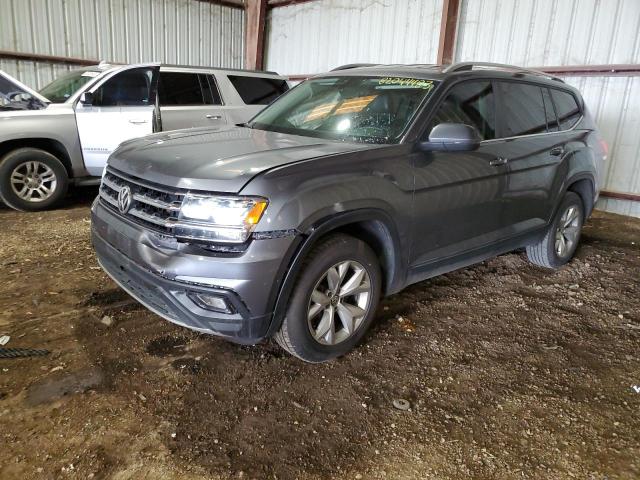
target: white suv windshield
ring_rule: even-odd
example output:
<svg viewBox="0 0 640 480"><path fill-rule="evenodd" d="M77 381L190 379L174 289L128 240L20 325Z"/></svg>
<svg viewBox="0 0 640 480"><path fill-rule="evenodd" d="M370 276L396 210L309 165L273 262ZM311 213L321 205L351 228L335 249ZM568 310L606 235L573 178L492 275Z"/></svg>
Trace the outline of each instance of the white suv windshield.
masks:
<svg viewBox="0 0 640 480"><path fill-rule="evenodd" d="M41 89L39 93L45 97L53 103L63 103L69 99L75 92L95 77L102 73L95 70L77 70L64 75L58 78Z"/></svg>
<svg viewBox="0 0 640 480"><path fill-rule="evenodd" d="M415 115L420 106L431 93L435 85L435 81L424 79L393 77L365 77L345 76L312 79L301 84L279 99L256 116L251 123L251 128L323 138L373 143L397 143Z"/></svg>

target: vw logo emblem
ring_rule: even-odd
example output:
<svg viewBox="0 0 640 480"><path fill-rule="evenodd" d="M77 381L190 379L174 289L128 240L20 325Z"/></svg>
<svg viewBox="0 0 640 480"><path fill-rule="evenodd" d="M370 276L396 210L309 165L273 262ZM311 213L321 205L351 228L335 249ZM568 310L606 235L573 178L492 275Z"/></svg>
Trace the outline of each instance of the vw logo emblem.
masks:
<svg viewBox="0 0 640 480"><path fill-rule="evenodd" d="M131 206L132 196L131 190L128 186L124 186L119 191L117 200L118 204L118 209L122 214L126 214Z"/></svg>

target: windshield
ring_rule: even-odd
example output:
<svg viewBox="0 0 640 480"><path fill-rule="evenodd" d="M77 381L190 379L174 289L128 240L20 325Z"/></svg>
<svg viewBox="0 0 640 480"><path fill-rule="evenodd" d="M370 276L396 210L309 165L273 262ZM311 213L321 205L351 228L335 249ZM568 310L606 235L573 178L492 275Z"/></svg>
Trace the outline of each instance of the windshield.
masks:
<svg viewBox="0 0 640 480"><path fill-rule="evenodd" d="M433 80L392 77L344 77L311 79L301 84L276 101L256 116L251 123L251 128L323 138L372 143L397 143L410 123L421 104L431 93L435 85Z"/></svg>
<svg viewBox="0 0 640 480"><path fill-rule="evenodd" d="M41 89L39 93L48 99L53 103L63 103L71 97L75 92L101 73L94 70L77 70L68 73L58 78Z"/></svg>
<svg viewBox="0 0 640 480"><path fill-rule="evenodd" d="M15 110L31 110L44 108L46 105L23 88L13 79L0 72L0 111Z"/></svg>

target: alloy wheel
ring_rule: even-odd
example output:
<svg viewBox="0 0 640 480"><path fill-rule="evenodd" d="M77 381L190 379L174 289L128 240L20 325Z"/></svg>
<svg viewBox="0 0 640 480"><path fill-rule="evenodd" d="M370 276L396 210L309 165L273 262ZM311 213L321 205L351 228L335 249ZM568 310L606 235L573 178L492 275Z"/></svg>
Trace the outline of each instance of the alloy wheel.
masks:
<svg viewBox="0 0 640 480"><path fill-rule="evenodd" d="M27 161L16 166L11 173L10 178L11 187L15 194L21 199L30 202L41 202L51 197L55 192L57 185L57 178L54 171L47 164L37 161Z"/></svg>
<svg viewBox="0 0 640 480"><path fill-rule="evenodd" d="M312 292L308 308L308 327L314 339L322 345L335 345L344 341L353 336L361 325L370 307L372 295L372 287L369 275L365 268L359 263L355 261L344 261L329 268L316 284Z"/></svg>
<svg viewBox="0 0 640 480"><path fill-rule="evenodd" d="M570 205L565 211L561 217L560 221L556 230L555 241L555 250L557 255L563 258L570 254L576 243L580 232L580 210L574 205Z"/></svg>

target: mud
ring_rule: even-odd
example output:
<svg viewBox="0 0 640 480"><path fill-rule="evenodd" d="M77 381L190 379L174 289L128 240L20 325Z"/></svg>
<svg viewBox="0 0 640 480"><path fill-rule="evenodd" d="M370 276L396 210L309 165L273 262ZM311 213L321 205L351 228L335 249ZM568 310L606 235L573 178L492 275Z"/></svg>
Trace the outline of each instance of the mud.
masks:
<svg viewBox="0 0 640 480"><path fill-rule="evenodd" d="M631 386L640 384L640 221L598 212L587 224L576 260L555 273L531 266L521 252L514 253L410 287L383 302L369 336L351 355L325 365L308 365L288 356L272 343L246 348L172 325L131 301L98 269L89 241L89 202L96 190L87 190L73 197L63 210L27 214L0 209L0 333L12 336L7 347L42 348L52 351L47 357L0 360L0 479L106 478L131 479L224 479L228 478L285 479L404 479L523 478L640 479L640 395ZM397 398L409 401L408 411L393 407Z"/></svg>

